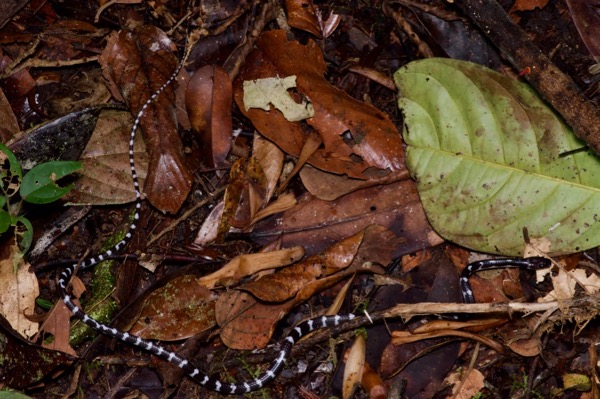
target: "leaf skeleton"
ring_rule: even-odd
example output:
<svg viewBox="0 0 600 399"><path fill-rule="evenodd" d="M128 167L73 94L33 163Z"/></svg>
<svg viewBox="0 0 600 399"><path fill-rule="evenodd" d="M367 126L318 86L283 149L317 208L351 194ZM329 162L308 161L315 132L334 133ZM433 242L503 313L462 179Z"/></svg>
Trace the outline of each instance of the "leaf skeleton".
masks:
<svg viewBox="0 0 600 399"><path fill-rule="evenodd" d="M207 375L188 360L173 352L164 348L158 344L98 322L86 314L81 308L76 305L67 289L70 279L78 268L82 269L91 267L104 260L119 251L130 242L140 216L141 202L141 195L138 178L134 161L134 139L144 113L147 108L175 79L184 64L185 56L176 69L161 87L153 93L138 112L131 130L129 142L129 161L135 194L135 208L133 220L124 238L110 249L102 253L70 266L61 272L58 279L58 289L64 303L74 316L93 329L110 337L115 338L142 349L178 366L193 379L206 388L215 391L228 394L240 394L260 389L273 380L282 369L295 343L308 333L318 329L333 327L358 317L354 314L350 314L317 317L303 322L293 328L283 341L277 357L266 371L255 378L235 383L227 383ZM529 269L535 269L549 266L549 260L537 257L524 259L518 258L496 259L475 262L468 265L462 273L459 280L463 298L466 303L474 302L473 293L468 280L470 275L481 270L502 267L523 267Z"/></svg>

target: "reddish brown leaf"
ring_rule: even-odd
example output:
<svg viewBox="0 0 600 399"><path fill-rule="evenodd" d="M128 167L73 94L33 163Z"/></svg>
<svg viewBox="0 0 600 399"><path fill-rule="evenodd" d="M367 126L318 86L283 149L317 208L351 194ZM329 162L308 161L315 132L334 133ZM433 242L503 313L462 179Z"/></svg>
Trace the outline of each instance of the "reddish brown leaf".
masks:
<svg viewBox="0 0 600 399"><path fill-rule="evenodd" d="M264 301L275 302L282 302L293 297L309 283L321 277L326 277L325 270L327 270L331 273L349 266L362 242L363 234L359 233L331 247L324 253L319 255L315 255L301 262L269 275L263 277L256 281L250 282L242 285L239 289L252 293L255 297Z"/></svg>
<svg viewBox="0 0 600 399"><path fill-rule="evenodd" d="M153 339L164 341L181 340L208 329L215 325L214 307L216 298L209 290L199 285L197 276L185 275L174 279L164 286L151 293L146 300L140 316L129 332L144 338Z"/></svg>
<svg viewBox="0 0 600 399"><path fill-rule="evenodd" d="M21 389L41 381L44 377L55 376L60 367L70 364L75 358L61 352L49 350L32 344L24 339L13 329L3 316L0 315L0 342L2 342L2 362L0 362L0 377L3 385L17 389Z"/></svg>
<svg viewBox="0 0 600 399"><path fill-rule="evenodd" d="M400 173L392 174L378 178L374 178L367 180L354 179L344 175L339 175L323 171L310 165L305 165L300 172L300 176L305 187L311 194L320 199L331 201L357 190L364 188L372 187L376 185L392 183L399 180L404 180L410 177L408 171Z"/></svg>
<svg viewBox="0 0 600 399"><path fill-rule="evenodd" d="M386 229L379 226L371 226L363 231L331 247L322 254L312 256L304 261L263 277L256 281L245 284L238 289L248 292L230 291L218 299L216 308L217 322L222 327L221 338L227 346L238 349L250 349L265 346L269 341L276 324L289 310L321 291L332 286L344 278L359 272L382 273L382 269L363 264L367 259L384 264L388 264L398 243L397 237Z"/></svg>
<svg viewBox="0 0 600 399"><path fill-rule="evenodd" d="M198 283L204 287L211 289L218 285L227 286L237 284L242 278L250 276L269 269L273 269L290 264L297 261L303 257L304 251L302 247L293 247L280 250L241 255L237 256L218 270L210 274L198 279Z"/></svg>
<svg viewBox="0 0 600 399"><path fill-rule="evenodd" d="M536 8L544 8L547 4L549 0L517 0L513 5L510 11L511 14L516 11L530 11Z"/></svg>
<svg viewBox="0 0 600 399"><path fill-rule="evenodd" d="M276 324L294 305L278 304L262 304L249 294L239 290L230 290L222 294L217 301L215 312L216 311L217 322L222 329L220 336L225 345L233 349L241 350L248 349L264 348L269 342Z"/></svg>
<svg viewBox="0 0 600 399"><path fill-rule="evenodd" d="M594 56L600 63L600 1L596 0L567 0L567 4L569 8L572 18L582 40L592 56Z"/></svg>
<svg viewBox="0 0 600 399"><path fill-rule="evenodd" d="M202 144L201 149L204 163L210 167L221 168L226 166L225 160L232 143L232 118L231 114L232 94L231 79L225 70L218 66L206 65L195 72L186 89L186 106L192 128L199 136Z"/></svg>
<svg viewBox="0 0 600 399"><path fill-rule="evenodd" d="M323 147L315 152L308 162L321 169L361 179L386 176L404 171L402 143L397 129L386 115L371 105L355 100L342 91L329 84L323 75L327 69L320 48L311 40L306 46L294 41L287 41L284 31L270 31L263 34L257 43L258 49L251 53L246 62L246 66L234 83L234 97L239 107L252 121L259 132L274 142L288 154L298 157L308 136L304 129L315 129L323 140ZM297 91L311 100L316 115L305 122L290 122L277 110L266 111L254 108L246 110L243 101L243 81L274 77L297 76Z"/></svg>
<svg viewBox="0 0 600 399"><path fill-rule="evenodd" d="M254 157L248 159L240 158L232 165L230 172L230 181L225 194L223 216L219 228L219 232L221 236L228 232L230 227L246 228L250 226L258 210L266 204L266 200L267 181L260 165Z"/></svg>
<svg viewBox="0 0 600 399"><path fill-rule="evenodd" d="M124 31L111 35L106 48L99 59L113 95L115 98L124 100L133 114L137 114L156 90L164 84L176 68L178 62L176 56L172 53L174 46L165 33L152 26L140 26L132 32ZM175 91L173 83L167 87L162 94L148 106L141 121L141 129L150 157L148 174L144 189L146 196L153 205L161 211L174 213L178 210L190 191L193 176L183 159L181 139L178 134L175 113Z"/></svg>
<svg viewBox="0 0 600 399"><path fill-rule="evenodd" d="M407 242L398 249L400 255L442 243L441 237L434 233L426 218L414 183L408 180L387 185L363 189L344 196L334 201L322 201L307 193L299 199L297 206L277 216L257 224L252 235L258 242L265 243L281 237L283 247L303 245L308 255L319 252L328 246L363 229L372 224L383 225Z"/></svg>
<svg viewBox="0 0 600 399"><path fill-rule="evenodd" d="M318 17L317 17L314 5L312 0L286 0L287 21L289 25L295 28L303 30L313 34L319 38L323 37L320 26Z"/></svg>

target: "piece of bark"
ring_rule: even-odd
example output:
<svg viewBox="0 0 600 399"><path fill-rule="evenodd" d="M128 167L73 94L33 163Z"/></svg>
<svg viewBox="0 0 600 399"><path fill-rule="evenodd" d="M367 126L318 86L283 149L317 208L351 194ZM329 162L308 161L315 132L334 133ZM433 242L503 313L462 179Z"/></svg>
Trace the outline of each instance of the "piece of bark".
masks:
<svg viewBox="0 0 600 399"><path fill-rule="evenodd" d="M529 66L531 72L524 76L540 94L545 98L573 129L576 135L588 144L593 151L600 155L600 110L596 107L586 98L572 79L553 64L529 38L523 30L513 22L496 0L463 0L459 1L447 0L460 8L501 52L503 57L511 63L517 71L522 71Z"/></svg>

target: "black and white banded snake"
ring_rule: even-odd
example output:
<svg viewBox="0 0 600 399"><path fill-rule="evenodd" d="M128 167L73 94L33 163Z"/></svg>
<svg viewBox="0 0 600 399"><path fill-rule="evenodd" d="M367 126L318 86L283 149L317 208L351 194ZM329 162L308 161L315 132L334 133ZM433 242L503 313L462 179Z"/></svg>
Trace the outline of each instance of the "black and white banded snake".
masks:
<svg viewBox="0 0 600 399"><path fill-rule="evenodd" d="M130 134L129 147L129 161L136 198L133 220L124 238L110 249L103 253L67 267L59 276L58 283L58 288L65 304L74 316L93 329L110 337L115 338L142 349L178 366L193 379L203 386L211 390L227 394L237 394L250 392L261 388L276 378L277 374L281 371L295 343L308 333L318 329L333 327L357 317L353 314L317 317L303 322L293 328L283 341L277 357L268 369L259 376L253 379L236 383L227 383L208 376L189 361L155 343L97 322L77 306L68 292L67 287L70 279L77 269L82 269L90 267L104 260L122 249L130 241L139 221L141 205L141 194L133 156L135 135L145 110L174 80L183 66L183 60L174 72L166 81L146 102L137 114ZM525 258L516 258L494 259L475 262L468 265L461 274L459 283L463 297L465 303L474 303L474 298L469 282L469 276L480 270L507 267L516 267L530 269L537 269L549 266L549 260L541 257Z"/></svg>

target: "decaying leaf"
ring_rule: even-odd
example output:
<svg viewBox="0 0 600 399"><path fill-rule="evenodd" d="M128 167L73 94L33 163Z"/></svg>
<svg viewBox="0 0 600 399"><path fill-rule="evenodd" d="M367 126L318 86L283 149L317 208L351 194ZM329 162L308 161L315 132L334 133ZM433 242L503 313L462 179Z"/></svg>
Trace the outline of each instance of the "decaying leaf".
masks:
<svg viewBox="0 0 600 399"><path fill-rule="evenodd" d="M333 86L323 77L326 67L321 50L311 39L306 46L294 41L288 41L284 31L270 31L263 33L257 44L258 48L249 55L244 68L234 83L234 97L242 112L251 119L254 125L260 133L275 143L288 154L299 156L307 137L307 129L316 131L321 137L324 147L318 149L307 162L324 170L360 179L370 179L393 175L404 170L402 144L397 129L385 114L368 104L357 101ZM302 122L290 122L277 110L265 111L253 108L246 111L243 101L243 82L273 77L286 77L296 75L297 89L299 94L310 99L315 111L314 117Z"/></svg>
<svg viewBox="0 0 600 399"><path fill-rule="evenodd" d="M283 114L284 118L291 122L295 122L310 118L314 116L314 109L312 105L308 100L304 98L298 104L291 96L288 90L296 87L296 76L289 76L284 78L266 78L248 81L243 81L243 97L244 109L247 111L252 108L258 108L266 111L270 111L272 106Z"/></svg>
<svg viewBox="0 0 600 399"><path fill-rule="evenodd" d="M24 169L30 169L40 163L58 160L77 160L80 156L92 134L101 109L97 108L89 108L70 113L43 124L29 131L9 145Z"/></svg>
<svg viewBox="0 0 600 399"><path fill-rule="evenodd" d="M75 184L75 188L63 198L72 203L95 205L117 204L134 201L135 195L130 174L129 159L129 144L130 132L133 119L129 112L111 110L107 110L102 112L98 118L94 132L80 158L83 163L83 167ZM143 140L138 134L135 141L134 152L137 174L140 181L142 187L146 177L148 165L148 157Z"/></svg>
<svg viewBox="0 0 600 399"><path fill-rule="evenodd" d="M16 389L23 389L36 383L48 376L55 376L61 368L71 363L75 358L63 353L46 349L32 344L26 340L15 331L4 317L0 315L0 342L2 342L2 360L0 363L0 384Z"/></svg>
<svg viewBox="0 0 600 399"><path fill-rule="evenodd" d="M129 332L144 338L165 341L181 340L208 329L215 325L214 307L216 296L203 286L199 285L197 276L191 275L184 275L171 280L164 286L152 292L144 302L144 306L137 321Z"/></svg>
<svg viewBox="0 0 600 399"><path fill-rule="evenodd" d="M287 23L292 27L306 31L320 38L324 37L321 31L321 28L315 7L312 0L286 0L285 5L287 13Z"/></svg>
<svg viewBox="0 0 600 399"><path fill-rule="evenodd" d="M49 333L54 338L44 343L42 347L54 350L69 354L73 356L77 356L76 352L70 344L70 320L72 316L71 312L66 306L63 301L58 301L47 314L45 319L40 328L39 336L47 337Z"/></svg>
<svg viewBox="0 0 600 399"><path fill-rule="evenodd" d="M239 255L215 272L198 279L198 283L205 287L212 289L218 284L227 286L237 282L244 277L252 275L260 271L265 270L272 269L287 265L301 259L304 254L303 247L294 247L286 249L253 254Z"/></svg>
<svg viewBox="0 0 600 399"><path fill-rule="evenodd" d="M133 31L123 31L110 35L106 48L99 59L113 96L124 100L133 114L137 114L148 100L167 80L176 69L178 61L173 52L176 48L165 33L154 27L144 24ZM178 133L175 111L175 92L174 85L169 85L145 110L140 125L149 155L149 167L144 192L149 201L157 208L164 212L176 213L189 193L193 179L192 173L186 164L182 152L182 143Z"/></svg>
<svg viewBox="0 0 600 399"><path fill-rule="evenodd" d="M264 174L266 182L266 187L265 200L267 201L271 199L274 193L282 171L284 159L284 153L275 145L270 141L263 138L263 137L256 133L253 139L253 143L252 154L259 164Z"/></svg>
<svg viewBox="0 0 600 399"><path fill-rule="evenodd" d="M468 374L464 375L464 370L453 372L452 374L448 375L445 381L447 384L452 385L452 397L458 399L467 399L475 397L480 391L484 389L485 385L484 386L485 379L481 372L475 369L467 370Z"/></svg>
<svg viewBox="0 0 600 399"><path fill-rule="evenodd" d="M356 388L360 383L362 379L365 366L366 350L366 342L365 333L357 334L355 339L348 353L344 370L343 383L343 393L342 397L345 399L349 399Z"/></svg>
<svg viewBox="0 0 600 399"><path fill-rule="evenodd" d="M237 290L231 290L220 296L217 302L216 309L217 322L222 327L221 338L227 346L237 349L246 349L261 348L267 345L278 321L294 307L321 291L332 286L344 278L359 272L383 272L382 268L374 266L371 262L387 265L393 256L394 249L398 245L397 238L386 229L380 226L371 226L363 231L334 245L322 254L312 256L294 265L263 277L258 280L241 285Z"/></svg>
<svg viewBox="0 0 600 399"><path fill-rule="evenodd" d="M236 227L242 229L250 227L257 212L265 205L268 200L266 197L266 178L260 164L253 156L247 159L243 158L238 159L232 166L230 170L230 182L227 187L224 199L224 208L222 217L219 226L219 236L222 237L229 231L230 227Z"/></svg>
<svg viewBox="0 0 600 399"><path fill-rule="evenodd" d="M576 27L582 40L589 51L596 61L600 62L600 14L599 10L600 4L598 0L566 0L572 19Z"/></svg>
<svg viewBox="0 0 600 399"><path fill-rule="evenodd" d="M195 71L186 88L186 107L192 128L200 137L203 162L211 168L222 168L227 165L225 161L232 144L232 117L231 113L232 97L232 85L230 77L223 68L213 65L207 65Z"/></svg>
<svg viewBox="0 0 600 399"><path fill-rule="evenodd" d="M30 321L26 316L28 314L33 314L35 307L35 300L39 295L39 288L36 276L30 268L29 264L23 260L23 256L16 245L11 244L4 249L2 259L0 259L0 312L17 332L27 338L31 337L37 333L38 329L38 323Z"/></svg>
<svg viewBox="0 0 600 399"><path fill-rule="evenodd" d="M412 181L403 181L387 185L363 189L346 195L334 201L324 201L307 194L299 198L297 206L257 224L252 233L255 240L261 243L266 243L276 239L281 239L283 247L302 245L308 254L314 254L343 239L362 230L372 224L384 225L405 242L395 250L404 254L438 244L443 241L429 226L419 199L416 187Z"/></svg>

